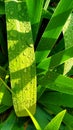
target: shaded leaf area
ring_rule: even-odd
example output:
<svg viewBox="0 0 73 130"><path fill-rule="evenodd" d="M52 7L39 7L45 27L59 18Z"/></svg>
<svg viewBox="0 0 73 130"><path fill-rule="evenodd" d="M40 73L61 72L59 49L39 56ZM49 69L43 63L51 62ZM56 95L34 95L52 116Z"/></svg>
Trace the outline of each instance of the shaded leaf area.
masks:
<svg viewBox="0 0 73 130"><path fill-rule="evenodd" d="M1 126L1 130L6 130L4 129L9 130L17 130L15 129L19 130L22 129L20 130L24 130L24 127L20 124L19 120L16 119L16 116L14 112L12 111L10 115L6 121L2 123L4 124L1 124L2 128ZM21 118L21 120L22 120L22 119Z"/></svg>
<svg viewBox="0 0 73 130"><path fill-rule="evenodd" d="M55 105L60 106L73 108L73 95L65 94L64 94L60 92L53 92L45 91L43 95L40 97L39 102L42 101L40 102L44 101L43 102ZM45 101L45 99L46 99L46 100ZM50 100L49 101L49 99L50 99Z"/></svg>

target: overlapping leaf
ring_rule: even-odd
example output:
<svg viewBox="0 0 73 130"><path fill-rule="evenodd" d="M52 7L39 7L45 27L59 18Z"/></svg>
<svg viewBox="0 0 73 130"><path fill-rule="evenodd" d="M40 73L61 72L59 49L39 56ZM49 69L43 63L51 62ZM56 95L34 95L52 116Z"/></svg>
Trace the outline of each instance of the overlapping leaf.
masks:
<svg viewBox="0 0 73 130"><path fill-rule="evenodd" d="M64 93L68 94L73 95L73 79L67 77L59 74L51 71L52 72L48 71L45 75L46 76L44 76L40 79L38 81L39 85L44 86L46 90L46 88L48 88L52 90L58 91Z"/></svg>
<svg viewBox="0 0 73 130"><path fill-rule="evenodd" d="M68 1L70 0L63 1L65 0L61 0L56 8L56 9L53 15L52 16L52 17L46 28L46 30L45 30L39 43L36 51L36 59L37 63L38 63L43 60L43 59L47 57L55 43L59 36L66 21L73 7L73 2L72 0ZM62 21L61 19L62 17Z"/></svg>
<svg viewBox="0 0 73 130"><path fill-rule="evenodd" d="M48 58L46 58L41 62L40 63L37 67L37 69L39 69L43 71L46 70L54 68L57 66L58 66L64 63L68 60L73 57L73 46L71 47L70 47L67 49L59 52L53 55Z"/></svg>

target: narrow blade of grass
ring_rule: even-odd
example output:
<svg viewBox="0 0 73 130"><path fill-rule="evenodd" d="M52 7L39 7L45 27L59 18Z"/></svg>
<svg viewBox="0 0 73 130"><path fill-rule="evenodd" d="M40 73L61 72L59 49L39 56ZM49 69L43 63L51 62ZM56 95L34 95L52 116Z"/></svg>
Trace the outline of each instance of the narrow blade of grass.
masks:
<svg viewBox="0 0 73 130"><path fill-rule="evenodd" d="M37 130L42 130L39 124L30 112L25 106L25 109L33 122L36 129Z"/></svg>
<svg viewBox="0 0 73 130"><path fill-rule="evenodd" d="M50 2L50 0L47 0L45 1L44 10L47 10L48 6Z"/></svg>
<svg viewBox="0 0 73 130"><path fill-rule="evenodd" d="M45 128L44 130L59 130L60 126L66 112L66 110L61 111L60 113L57 113L59 114L55 116L51 121Z"/></svg>
<svg viewBox="0 0 73 130"><path fill-rule="evenodd" d="M12 104L12 99L11 94L6 87L7 86L4 81L0 78L0 104L3 104L7 106L11 106Z"/></svg>

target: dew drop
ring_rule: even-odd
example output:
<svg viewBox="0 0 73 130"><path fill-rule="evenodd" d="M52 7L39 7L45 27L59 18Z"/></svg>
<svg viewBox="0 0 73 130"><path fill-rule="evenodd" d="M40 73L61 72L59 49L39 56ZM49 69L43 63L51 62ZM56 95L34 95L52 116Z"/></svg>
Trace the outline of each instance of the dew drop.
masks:
<svg viewBox="0 0 73 130"><path fill-rule="evenodd" d="M32 82L30 82L31 84L32 86Z"/></svg>
<svg viewBox="0 0 73 130"><path fill-rule="evenodd" d="M23 51L23 56L25 56L26 55Z"/></svg>
<svg viewBox="0 0 73 130"><path fill-rule="evenodd" d="M25 91L28 91L28 88L25 88Z"/></svg>
<svg viewBox="0 0 73 130"><path fill-rule="evenodd" d="M33 46L33 44L30 44L31 49Z"/></svg>
<svg viewBox="0 0 73 130"><path fill-rule="evenodd" d="M17 58L16 61L17 63Z"/></svg>
<svg viewBox="0 0 73 130"><path fill-rule="evenodd" d="M32 98L31 103L34 103L34 98Z"/></svg>
<svg viewBox="0 0 73 130"><path fill-rule="evenodd" d="M34 61L34 57L30 60Z"/></svg>
<svg viewBox="0 0 73 130"><path fill-rule="evenodd" d="M29 58L30 58L30 55L26 56Z"/></svg>

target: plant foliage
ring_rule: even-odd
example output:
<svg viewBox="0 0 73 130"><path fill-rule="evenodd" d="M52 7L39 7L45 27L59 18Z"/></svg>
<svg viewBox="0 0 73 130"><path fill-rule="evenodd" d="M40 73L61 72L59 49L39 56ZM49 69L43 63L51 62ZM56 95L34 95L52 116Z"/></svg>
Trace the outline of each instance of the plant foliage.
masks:
<svg viewBox="0 0 73 130"><path fill-rule="evenodd" d="M1 0L0 3L0 130L73 130L73 11L72 13L73 7L73 0Z"/></svg>

